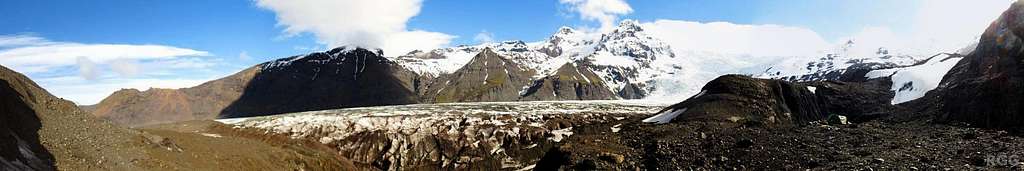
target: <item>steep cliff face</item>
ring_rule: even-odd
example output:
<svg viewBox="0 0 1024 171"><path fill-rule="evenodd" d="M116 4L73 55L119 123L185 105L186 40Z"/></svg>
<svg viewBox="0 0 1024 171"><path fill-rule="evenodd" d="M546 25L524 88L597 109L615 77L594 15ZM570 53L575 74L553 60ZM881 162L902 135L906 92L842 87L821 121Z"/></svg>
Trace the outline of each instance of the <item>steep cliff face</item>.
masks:
<svg viewBox="0 0 1024 171"><path fill-rule="evenodd" d="M531 78L532 72L503 56L497 54L489 48L473 57L466 65L453 73L442 76L434 81L427 90L425 97L429 101L437 103L454 102L481 102L504 101L515 101L519 99L519 93Z"/></svg>
<svg viewBox="0 0 1024 171"><path fill-rule="evenodd" d="M982 36L976 49L957 63L942 80L937 89L924 98L932 102L919 104L923 108L929 108L928 111L936 115L939 121L948 122L963 122L982 127L1024 127L1024 92L1024 48L1024 8L1024 4L1017 2L1012 5L1000 18L989 26Z"/></svg>

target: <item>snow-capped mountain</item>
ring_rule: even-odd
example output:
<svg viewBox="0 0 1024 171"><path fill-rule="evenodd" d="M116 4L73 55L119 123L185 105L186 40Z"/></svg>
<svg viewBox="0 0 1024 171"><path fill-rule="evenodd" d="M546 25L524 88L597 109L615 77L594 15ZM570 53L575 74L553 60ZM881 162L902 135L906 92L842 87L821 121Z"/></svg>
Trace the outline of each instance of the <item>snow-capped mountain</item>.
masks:
<svg viewBox="0 0 1024 171"><path fill-rule="evenodd" d="M775 78L793 81L843 80L844 77L859 77L872 70L886 69L902 67L913 65L918 63L925 58L918 56L895 52L885 47L878 47L874 53L858 55L850 51L857 45L855 41L850 40L843 44L839 45L832 50L818 55L818 58L786 58L777 63L769 63L762 72L755 76L765 78Z"/></svg>
<svg viewBox="0 0 1024 171"><path fill-rule="evenodd" d="M895 92L895 96L891 101L892 105L902 103L923 97L928 92L936 88L944 75L964 56L972 52L977 45L976 42L954 52L944 52L929 56L910 55L893 51L883 47L879 48L875 53L868 55L853 55L849 50L857 44L853 41L848 41L830 53L823 54L821 58L816 59L810 58L790 58L778 63L768 64L763 72L755 75L756 77L781 79L792 81L820 81L829 80L852 81L863 81L871 79L889 79L892 83L891 90Z"/></svg>
<svg viewBox="0 0 1024 171"><path fill-rule="evenodd" d="M677 51L653 34L645 31L642 24L634 20L624 20L616 28L600 33L582 31L567 27L560 28L545 40L535 42L509 41L468 46L467 45L423 51L416 51L400 56L389 58L407 69L429 77L441 77L446 74L451 74L466 66L474 56L489 48L502 57L533 73L531 82L555 75L559 67L569 64L596 74L607 89L620 99L644 99L662 101L677 101L697 93L704 84L720 75L729 74L741 74L764 78L773 78L794 81L816 81L827 80L860 81L877 77L865 77L868 72L879 70L894 70L925 64L928 56L915 55L899 50L858 44L852 40L837 45L831 49L824 49L815 56L754 56L747 54L733 54L710 51L692 50ZM528 86L522 90L532 89Z"/></svg>
<svg viewBox="0 0 1024 171"><path fill-rule="evenodd" d="M390 58L405 68L424 75L436 77L445 74L451 74L465 65L477 54L488 48L534 73L532 81L555 75L559 68L567 64L572 64L596 73L608 89L624 99L637 99L646 97L654 90L655 80L681 73L693 73L691 72L678 72L685 69L676 58L669 46L646 32L636 20L625 20L616 28L604 34L587 33L567 27L562 27L546 40L536 42L508 41L470 46L461 46L423 51L414 51L404 55Z"/></svg>

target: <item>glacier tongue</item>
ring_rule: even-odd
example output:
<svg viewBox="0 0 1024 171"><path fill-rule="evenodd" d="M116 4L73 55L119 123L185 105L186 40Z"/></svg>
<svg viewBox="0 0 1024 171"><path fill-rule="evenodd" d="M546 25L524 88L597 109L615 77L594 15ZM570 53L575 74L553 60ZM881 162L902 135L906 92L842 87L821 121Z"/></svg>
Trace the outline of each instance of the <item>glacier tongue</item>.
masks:
<svg viewBox="0 0 1024 171"><path fill-rule="evenodd" d="M665 106L622 101L582 101L560 102L543 101L539 102L501 102L430 104L355 108L308 112L218 121L238 127L264 130L271 134L287 135L292 138L316 141L338 150L339 154L367 166L384 163L375 169L392 170L403 170L413 168L433 168L445 170L483 169L490 168L525 168L543 156L524 156L527 155L541 155L551 147L573 134L573 127L584 124L615 121L630 117L645 116ZM493 162L501 163L500 166L482 166Z"/></svg>

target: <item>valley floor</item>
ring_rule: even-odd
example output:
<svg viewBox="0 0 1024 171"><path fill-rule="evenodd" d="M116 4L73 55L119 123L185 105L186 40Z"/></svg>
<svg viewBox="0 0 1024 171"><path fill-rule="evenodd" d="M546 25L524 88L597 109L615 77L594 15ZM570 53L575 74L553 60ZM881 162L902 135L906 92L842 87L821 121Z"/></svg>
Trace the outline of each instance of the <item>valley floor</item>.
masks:
<svg viewBox="0 0 1024 171"><path fill-rule="evenodd" d="M148 170L291 170L351 170L355 167L351 162L335 154L328 148L318 148L324 146L313 143L305 143L285 137L278 137L264 134L258 131L236 128L213 121L188 121L179 123L150 126L138 129L146 133L144 137L156 147L147 149L150 158L157 159L145 165Z"/></svg>

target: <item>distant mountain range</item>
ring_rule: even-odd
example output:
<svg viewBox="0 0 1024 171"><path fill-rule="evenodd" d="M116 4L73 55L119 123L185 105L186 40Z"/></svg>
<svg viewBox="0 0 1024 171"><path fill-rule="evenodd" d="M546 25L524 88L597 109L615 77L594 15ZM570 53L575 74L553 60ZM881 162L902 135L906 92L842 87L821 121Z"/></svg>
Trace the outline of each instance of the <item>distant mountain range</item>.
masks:
<svg viewBox="0 0 1024 171"><path fill-rule="evenodd" d="M625 20L612 30L601 34L582 32L563 26L546 40L535 42L512 41L411 52L396 56L385 56L382 51L351 47L340 47L328 51L284 58L259 64L227 77L211 81L195 87L181 89L121 90L93 106L86 106L97 116L125 125L143 125L190 120L258 116L304 111L369 106L427 103L507 101L648 99L672 103L696 93L703 84L723 74L739 74L796 81L829 80L852 80L903 74L902 68L933 64L927 58L891 53L882 47L873 57L847 56L847 49L856 44L851 41L819 58L801 57L773 57L781 60L760 59L744 61L750 55L734 55L709 52L683 52L678 54L666 43L649 33L636 20ZM911 80L899 82L913 88L893 90L918 92L898 101L904 101L921 96L935 85L919 83L914 85Z"/></svg>

